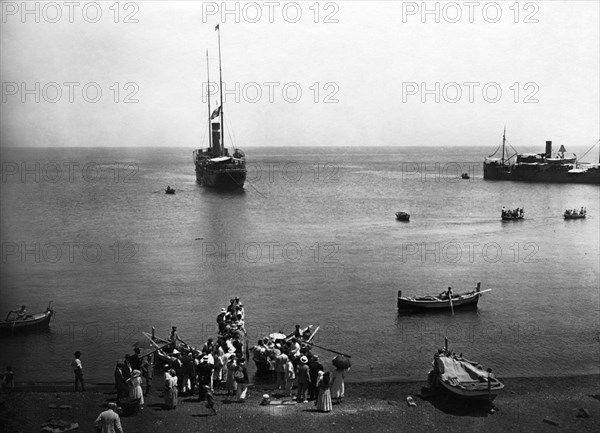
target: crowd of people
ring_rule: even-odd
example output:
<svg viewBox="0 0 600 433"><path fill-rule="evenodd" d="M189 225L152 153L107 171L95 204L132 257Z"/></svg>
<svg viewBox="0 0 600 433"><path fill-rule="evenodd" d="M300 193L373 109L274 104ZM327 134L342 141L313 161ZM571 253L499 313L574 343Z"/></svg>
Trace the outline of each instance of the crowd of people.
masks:
<svg viewBox="0 0 600 433"><path fill-rule="evenodd" d="M276 387L286 396L295 398L297 403L306 403L314 401L319 411L327 412L331 410L332 399L341 404L344 394L344 382L345 374L349 368L349 362L346 358L345 365L334 366L333 372L326 371L317 354L313 354L311 340L314 334L310 326L303 330L297 324L294 332L287 336L280 333L275 333L258 341L256 346L252 347L253 359L258 367L262 368L265 372L274 371L276 375ZM292 390L296 386L296 392L295 397Z"/></svg>

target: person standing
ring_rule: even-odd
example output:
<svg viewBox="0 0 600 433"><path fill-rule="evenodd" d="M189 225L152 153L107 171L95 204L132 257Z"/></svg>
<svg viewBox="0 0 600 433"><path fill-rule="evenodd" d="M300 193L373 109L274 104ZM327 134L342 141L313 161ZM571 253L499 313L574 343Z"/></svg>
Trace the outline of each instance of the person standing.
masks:
<svg viewBox="0 0 600 433"><path fill-rule="evenodd" d="M169 381L170 387L169 394L170 402L169 407L172 409L176 409L178 401L178 378L176 374L175 370L171 369L169 372L170 376Z"/></svg>
<svg viewBox="0 0 600 433"><path fill-rule="evenodd" d="M286 354L282 352L277 348L274 353L275 353L275 364L276 378L277 390L285 390L286 384L286 365L288 358Z"/></svg>
<svg viewBox="0 0 600 433"><path fill-rule="evenodd" d="M119 415L115 412L117 405L113 402L109 402L107 410L99 414L95 421L96 426L98 431L102 433L123 433L123 431L120 420Z"/></svg>
<svg viewBox="0 0 600 433"><path fill-rule="evenodd" d="M140 356L140 349L136 347L135 349L134 347L134 354L129 358L131 369L134 370L140 370L141 366L142 360Z"/></svg>
<svg viewBox="0 0 600 433"><path fill-rule="evenodd" d="M198 380L199 394L198 401L204 401L206 397L206 390L205 386L211 389L213 370L213 365L209 363L209 359L207 355L203 355L200 364L196 367L196 372Z"/></svg>
<svg viewBox="0 0 600 433"><path fill-rule="evenodd" d="M85 391L82 367L82 363L80 359L81 353L79 350L74 353L74 359L71 364L71 366L73 369L75 377L75 391L79 391L79 383L81 386L81 391Z"/></svg>
<svg viewBox="0 0 600 433"><path fill-rule="evenodd" d="M297 395L296 399L297 403L308 403L307 396L308 387L310 383L310 379L309 368L307 364L308 360L307 360L306 356L300 356L300 363L297 369L297 382L298 386Z"/></svg>
<svg viewBox="0 0 600 433"><path fill-rule="evenodd" d="M317 411L322 412L330 412L332 409L332 404L330 386L330 373L321 371L318 374L317 390L318 394L316 404Z"/></svg>
<svg viewBox="0 0 600 433"><path fill-rule="evenodd" d="M232 396L236 394L237 388L237 383L234 376L235 372L237 368L237 359L236 355L231 355L228 360L226 364L227 374L226 380L226 384L227 396Z"/></svg>
<svg viewBox="0 0 600 433"><path fill-rule="evenodd" d="M317 380L319 376L319 372L324 371L324 367L319 361L318 355L313 355L310 360L309 367L310 383L308 387L309 396L309 400L313 400L317 398L318 393L317 384Z"/></svg>
<svg viewBox="0 0 600 433"><path fill-rule="evenodd" d="M143 408L144 402L143 394L141 384L142 386L141 373L139 370L133 370L132 374L128 382L130 388L129 391L129 397L135 400L139 399L140 401L139 403L141 408Z"/></svg>
<svg viewBox="0 0 600 433"><path fill-rule="evenodd" d="M14 387L14 373L11 366L7 366L6 369L3 374L2 381L2 389L6 389L10 392Z"/></svg>
<svg viewBox="0 0 600 433"><path fill-rule="evenodd" d="M246 364L245 363L245 358L241 357L239 360L238 365L235 372L235 380L237 384L237 391L236 395L239 402L245 402L246 395L249 382L249 378Z"/></svg>
<svg viewBox="0 0 600 433"><path fill-rule="evenodd" d="M115 379L115 386L117 390L117 404L120 404L122 398L127 397L128 392L126 379L124 378L122 370L124 364L123 360L118 360L115 369L114 373Z"/></svg>
<svg viewBox="0 0 600 433"><path fill-rule="evenodd" d="M331 377L330 383L331 393L331 398L337 400L337 403L341 403L344 396L345 388L344 384L345 374L349 369L341 368L336 368Z"/></svg>
<svg viewBox="0 0 600 433"><path fill-rule="evenodd" d="M145 393L147 396L150 392L152 386L154 365L153 362L153 355L151 354L143 358L141 369L142 376L145 381Z"/></svg>
<svg viewBox="0 0 600 433"><path fill-rule="evenodd" d="M285 391L287 396L292 397L292 388L296 377L295 372L295 368L292 361L291 357L288 357L288 359L285 365L286 379L286 391Z"/></svg>

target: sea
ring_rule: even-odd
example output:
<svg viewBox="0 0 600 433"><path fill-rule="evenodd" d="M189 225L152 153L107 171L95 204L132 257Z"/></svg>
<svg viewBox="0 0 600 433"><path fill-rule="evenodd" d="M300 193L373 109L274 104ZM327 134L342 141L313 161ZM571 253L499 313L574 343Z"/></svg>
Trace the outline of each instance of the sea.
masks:
<svg viewBox="0 0 600 433"><path fill-rule="evenodd" d="M248 345L273 332L291 333L296 325L318 327L314 351L327 367L337 351L351 356L350 381L425 380L434 354L447 337L449 349L491 368L499 378L599 374L600 198L599 186L482 180L483 158L491 153L488 147L391 146L387 147L253 147L245 149L249 176L243 190L227 192L211 190L196 184L191 148L3 148L0 155L2 168L0 221L2 249L0 303L1 317L25 304L29 313L44 311L50 301L57 314L47 331L0 337L0 369L12 365L17 382L70 382L73 353L79 350L88 383L111 383L116 360L131 352L134 344L148 347L143 331L166 337L175 325L182 340L197 347L216 335L218 311L237 295L245 307ZM451 287L455 293L474 289L479 282L484 293L475 309L421 313L399 312L396 303L399 290L408 297L439 293ZM502 222L501 207L525 209L525 220ZM587 219L564 220L564 210L587 207ZM395 220L396 211L410 212L410 223ZM167 186L177 189L173 196L163 193Z"/></svg>

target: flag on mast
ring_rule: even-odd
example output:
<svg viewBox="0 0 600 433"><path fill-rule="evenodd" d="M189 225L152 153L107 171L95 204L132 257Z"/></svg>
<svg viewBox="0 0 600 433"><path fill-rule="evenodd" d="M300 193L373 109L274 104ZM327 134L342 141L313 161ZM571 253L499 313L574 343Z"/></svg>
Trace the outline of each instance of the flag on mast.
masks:
<svg viewBox="0 0 600 433"><path fill-rule="evenodd" d="M221 112L221 106L218 106L213 112L211 116L211 120L215 119L215 118L220 116Z"/></svg>

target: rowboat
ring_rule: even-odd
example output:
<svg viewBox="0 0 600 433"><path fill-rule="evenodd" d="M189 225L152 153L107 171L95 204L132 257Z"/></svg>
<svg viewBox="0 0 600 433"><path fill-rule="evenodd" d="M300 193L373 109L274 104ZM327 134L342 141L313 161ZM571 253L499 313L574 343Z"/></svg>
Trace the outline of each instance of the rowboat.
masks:
<svg viewBox="0 0 600 433"><path fill-rule="evenodd" d="M575 212L567 210L564 214L564 219L577 219L586 218L586 211L575 211Z"/></svg>
<svg viewBox="0 0 600 433"><path fill-rule="evenodd" d="M472 399L483 399L491 401L496 398L499 392L505 387L492 373L492 369L484 370L480 363L470 361L447 350L447 346L443 349L439 349L434 356L433 369L429 374L428 380L431 388L441 388L457 396Z"/></svg>
<svg viewBox="0 0 600 433"><path fill-rule="evenodd" d="M501 214L501 219L504 221L509 221L520 220L524 219L524 211L522 208L518 208L514 210L505 210L503 207Z"/></svg>
<svg viewBox="0 0 600 433"><path fill-rule="evenodd" d="M419 297L410 297L402 296L402 290L398 291L397 305L399 310L410 310L449 309L453 309L457 307L476 306L482 294L492 289L481 291L480 287L481 283L478 283L476 289L472 291L458 294L453 294L450 290L451 296L448 296L448 291L445 291L436 296L430 295Z"/></svg>
<svg viewBox="0 0 600 433"><path fill-rule="evenodd" d="M410 219L410 214L409 214L406 212L396 212L396 219L399 221L409 221Z"/></svg>
<svg viewBox="0 0 600 433"><path fill-rule="evenodd" d="M25 316L25 318L15 318L15 312L12 311L8 313L4 321L0 320L0 333L9 333L26 332L32 330L36 330L48 328L51 320L55 313L50 302L45 312Z"/></svg>

